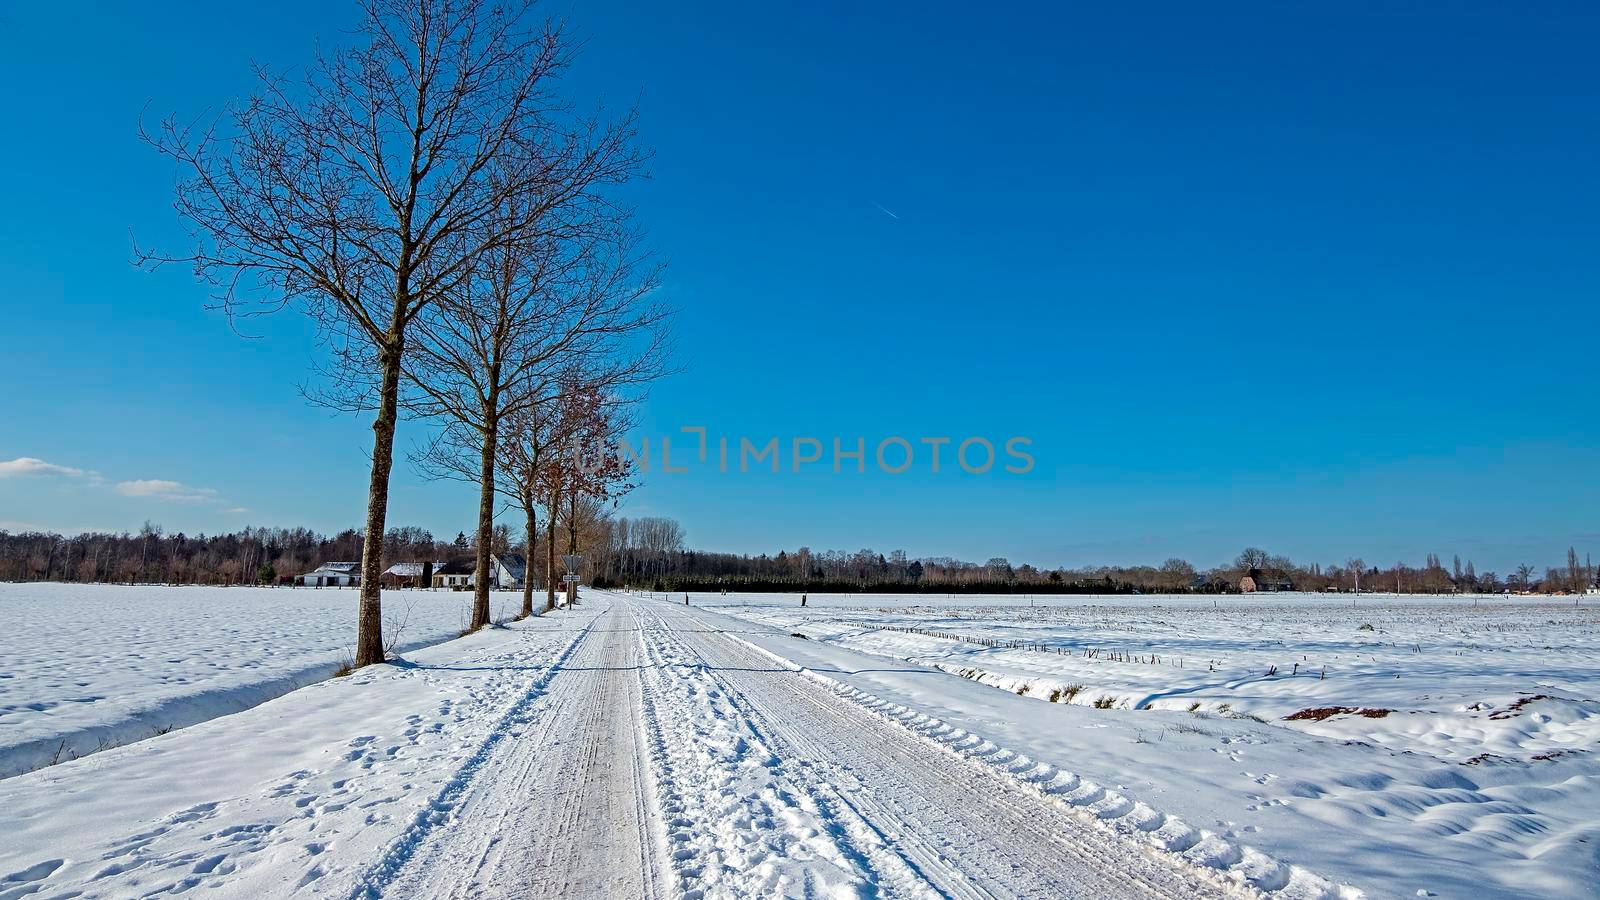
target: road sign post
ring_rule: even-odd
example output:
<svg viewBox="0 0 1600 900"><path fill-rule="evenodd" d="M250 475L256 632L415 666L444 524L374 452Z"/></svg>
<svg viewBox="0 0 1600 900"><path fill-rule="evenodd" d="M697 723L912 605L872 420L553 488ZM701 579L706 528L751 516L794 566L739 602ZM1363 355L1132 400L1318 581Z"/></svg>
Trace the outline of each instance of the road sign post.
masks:
<svg viewBox="0 0 1600 900"><path fill-rule="evenodd" d="M577 598L577 585L581 577L577 574L583 558L581 554L564 554L562 558L567 574L562 578L567 586L567 603L569 607L575 605Z"/></svg>

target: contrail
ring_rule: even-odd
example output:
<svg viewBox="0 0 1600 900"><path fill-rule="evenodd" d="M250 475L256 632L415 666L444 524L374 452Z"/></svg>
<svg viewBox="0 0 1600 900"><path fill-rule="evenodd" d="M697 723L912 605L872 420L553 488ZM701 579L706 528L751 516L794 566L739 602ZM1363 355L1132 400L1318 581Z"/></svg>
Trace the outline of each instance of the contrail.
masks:
<svg viewBox="0 0 1600 900"><path fill-rule="evenodd" d="M900 217L880 204L873 202L874 206L887 215L899 221Z"/></svg>

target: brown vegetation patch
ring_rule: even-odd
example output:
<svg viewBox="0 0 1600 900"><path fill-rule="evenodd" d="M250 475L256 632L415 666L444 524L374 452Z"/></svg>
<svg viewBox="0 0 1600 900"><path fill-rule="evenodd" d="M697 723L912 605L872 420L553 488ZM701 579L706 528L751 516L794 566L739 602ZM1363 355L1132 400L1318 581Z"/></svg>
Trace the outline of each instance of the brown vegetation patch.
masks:
<svg viewBox="0 0 1600 900"><path fill-rule="evenodd" d="M1520 698L1511 704L1505 710L1492 713L1488 717L1492 720L1502 720L1514 717L1522 707L1536 701L1555 699L1549 695L1535 694Z"/></svg>
<svg viewBox="0 0 1600 900"><path fill-rule="evenodd" d="M1302 710L1285 717L1288 721L1322 721L1331 717L1344 714L1359 715L1368 718L1384 718L1395 710L1382 708L1332 707L1310 708Z"/></svg>
<svg viewBox="0 0 1600 900"><path fill-rule="evenodd" d="M1072 684L1057 688L1051 691L1049 698L1050 702L1060 702L1071 703L1074 697L1083 689L1083 685L1079 684Z"/></svg>

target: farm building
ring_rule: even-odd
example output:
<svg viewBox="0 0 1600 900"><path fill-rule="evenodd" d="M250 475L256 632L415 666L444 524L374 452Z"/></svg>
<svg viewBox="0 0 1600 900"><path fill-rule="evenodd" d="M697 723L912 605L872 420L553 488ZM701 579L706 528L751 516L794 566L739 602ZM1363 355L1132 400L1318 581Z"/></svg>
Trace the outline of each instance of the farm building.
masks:
<svg viewBox="0 0 1600 900"><path fill-rule="evenodd" d="M444 562L401 562L391 566L382 574L382 583L385 588L396 588L401 589L425 587L431 586L433 574L444 566Z"/></svg>
<svg viewBox="0 0 1600 900"><path fill-rule="evenodd" d="M491 556L490 583L493 589L508 589L522 587L526 575L526 561L520 554L496 554ZM441 564L434 571L433 586L464 590L475 586L475 576L476 560L472 557L460 557Z"/></svg>
<svg viewBox="0 0 1600 900"><path fill-rule="evenodd" d="M1253 568L1240 580L1240 590L1245 593L1264 592L1278 592L1294 590L1293 584L1287 579L1263 573L1260 569Z"/></svg>
<svg viewBox="0 0 1600 900"><path fill-rule="evenodd" d="M360 562L327 562L311 572L295 576L294 583L299 586L322 587L341 587L360 586Z"/></svg>

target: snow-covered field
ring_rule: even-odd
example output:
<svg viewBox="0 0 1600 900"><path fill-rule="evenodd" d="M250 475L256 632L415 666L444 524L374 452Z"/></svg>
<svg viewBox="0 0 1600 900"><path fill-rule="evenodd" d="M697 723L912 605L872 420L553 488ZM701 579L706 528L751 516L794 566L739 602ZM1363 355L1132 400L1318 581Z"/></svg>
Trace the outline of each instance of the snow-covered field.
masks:
<svg viewBox="0 0 1600 900"><path fill-rule="evenodd" d="M1188 821L1221 826L1222 833L1384 895L1592 896L1600 877L1600 665L1600 617L1593 602L1425 598L1284 596L1271 598L810 596L803 610L796 595L701 595L691 601L781 634L804 634L816 649L788 655L815 666L838 665L852 685L944 718L988 724L990 739L1042 758L1062 760L1077 773ZM981 693L945 688L934 696L911 675L859 666L859 654L931 667L967 679ZM1038 711L997 723L1017 702Z"/></svg>
<svg viewBox="0 0 1600 900"><path fill-rule="evenodd" d="M0 583L0 779L247 708L330 675L352 654L358 595L355 590L68 585ZM408 650L457 636L466 624L470 595L438 591L391 591L384 594L386 637L398 636L397 650ZM514 613L521 597L495 594L495 606Z"/></svg>
<svg viewBox="0 0 1600 900"><path fill-rule="evenodd" d="M1274 597L969 597L930 599L887 596L814 595L803 610L793 595L699 595L694 602L783 628L806 628L810 636L864 652L916 661L1021 694L1062 703L1133 710L1168 709L1257 717L1282 727L1470 764L1541 761L1593 749L1600 738L1600 604L1567 598L1536 599L1282 595Z"/></svg>

